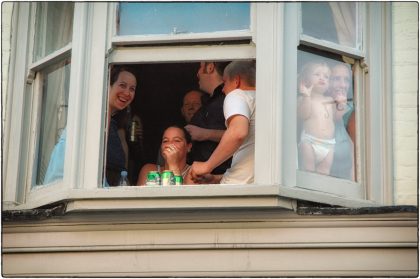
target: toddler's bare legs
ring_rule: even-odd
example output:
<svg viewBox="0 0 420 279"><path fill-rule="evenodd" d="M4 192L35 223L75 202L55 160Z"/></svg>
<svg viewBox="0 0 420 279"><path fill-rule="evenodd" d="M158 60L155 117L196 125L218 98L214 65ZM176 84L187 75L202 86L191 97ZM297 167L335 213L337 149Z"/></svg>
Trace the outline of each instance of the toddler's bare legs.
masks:
<svg viewBox="0 0 420 279"><path fill-rule="evenodd" d="M331 149L327 156L326 156L324 160L319 163L316 168L316 172L321 174L328 175L330 174L330 172L333 160L334 154L334 149Z"/></svg>
<svg viewBox="0 0 420 279"><path fill-rule="evenodd" d="M305 142L301 142L299 146L300 151L303 162L303 169L307 171L311 171L314 172L315 170L315 156L314 151L310 143Z"/></svg>

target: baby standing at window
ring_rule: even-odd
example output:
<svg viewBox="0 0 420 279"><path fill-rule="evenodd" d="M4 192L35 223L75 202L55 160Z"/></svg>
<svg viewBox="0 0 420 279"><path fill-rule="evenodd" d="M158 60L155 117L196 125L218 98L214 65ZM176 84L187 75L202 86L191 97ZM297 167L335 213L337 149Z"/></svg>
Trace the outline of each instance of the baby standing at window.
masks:
<svg viewBox="0 0 420 279"><path fill-rule="evenodd" d="M302 162L301 166L304 170L329 175L334 155L335 139L335 121L336 117L342 117L336 108L335 101L339 103L346 101L339 99L334 100L332 97L326 95L329 88L329 82L331 71L327 64L320 62L311 62L304 65L299 77L299 87L300 93L298 99L298 109L297 107L298 118L302 121L303 127L300 137L300 143L298 144L299 156Z"/></svg>

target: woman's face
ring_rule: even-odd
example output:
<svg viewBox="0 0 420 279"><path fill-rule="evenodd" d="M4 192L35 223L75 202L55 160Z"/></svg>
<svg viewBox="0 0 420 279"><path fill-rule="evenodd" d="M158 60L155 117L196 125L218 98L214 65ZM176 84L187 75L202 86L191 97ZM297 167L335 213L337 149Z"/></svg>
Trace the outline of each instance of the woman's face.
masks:
<svg viewBox="0 0 420 279"><path fill-rule="evenodd" d="M191 143L187 143L184 133L181 129L175 127L171 127L167 129L166 129L162 138L161 148L162 154L166 148L170 148L170 146L175 146L176 149L181 153L182 157L186 156L192 145Z"/></svg>
<svg viewBox="0 0 420 279"><path fill-rule="evenodd" d="M111 112L119 111L125 109L133 100L135 95L136 85L136 77L131 73L126 71L122 71L119 75L117 80L111 86L109 90L109 105L111 109Z"/></svg>
<svg viewBox="0 0 420 279"><path fill-rule="evenodd" d="M350 88L350 86L351 78L349 69L346 66L342 65L338 65L333 68L331 78L331 94L333 97L342 96L347 97L347 94Z"/></svg>

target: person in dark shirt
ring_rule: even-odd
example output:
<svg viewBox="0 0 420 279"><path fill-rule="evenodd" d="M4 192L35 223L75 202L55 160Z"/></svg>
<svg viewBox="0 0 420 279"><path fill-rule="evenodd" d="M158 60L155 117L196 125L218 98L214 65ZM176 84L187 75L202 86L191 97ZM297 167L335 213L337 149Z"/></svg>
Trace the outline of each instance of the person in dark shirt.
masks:
<svg viewBox="0 0 420 279"><path fill-rule="evenodd" d="M109 113L108 118L108 134L106 160L106 179L103 185L117 186L120 176L121 171L126 170L126 158L127 154L124 150L123 138L119 136L118 130L126 120L127 108L134 99L137 83L137 79L133 70L124 66L114 66L111 71L109 89L108 109ZM46 184L63 178L64 168L64 156L66 141L66 130L64 130L59 141L54 148L43 184Z"/></svg>
<svg viewBox="0 0 420 279"><path fill-rule="evenodd" d="M106 177L107 183L111 186L117 186L120 178L121 171L127 170L127 148L123 146L128 145L124 136L122 137L118 130L125 127L128 119L127 109L134 98L137 84L137 80L133 70L127 67L120 67L116 66L111 70L108 106L109 113L108 117L109 124L106 159Z"/></svg>
<svg viewBox="0 0 420 279"><path fill-rule="evenodd" d="M192 161L207 161L208 159L216 148L226 129L223 111L223 104L225 96L222 91L223 87L223 73L224 69L230 62L201 62L197 75L199 82L200 89L209 94L209 98L203 102L202 106L194 115L191 120L190 124L186 125L185 128L190 134L193 140L193 145L190 157ZM212 174L223 174L230 166L231 162L231 158L213 170Z"/></svg>

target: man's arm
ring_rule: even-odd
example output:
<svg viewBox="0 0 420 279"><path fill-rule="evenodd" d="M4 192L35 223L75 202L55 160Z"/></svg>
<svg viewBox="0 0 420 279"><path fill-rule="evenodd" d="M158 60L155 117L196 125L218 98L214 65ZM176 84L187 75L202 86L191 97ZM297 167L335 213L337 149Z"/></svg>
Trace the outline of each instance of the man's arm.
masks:
<svg viewBox="0 0 420 279"><path fill-rule="evenodd" d="M194 141L203 141L207 140L211 141L218 142L220 141L225 131L226 130L219 130L202 128L195 125L193 125L189 124L185 126L185 129L189 132L191 136Z"/></svg>
<svg viewBox="0 0 420 279"><path fill-rule="evenodd" d="M234 115L228 119L228 129L224 133L222 138L219 144L210 157L206 162L194 162L192 166L191 173L193 178L197 178L202 175L210 173L215 168L228 159L235 153L242 144L248 134L249 126L249 122L248 118L242 115Z"/></svg>

